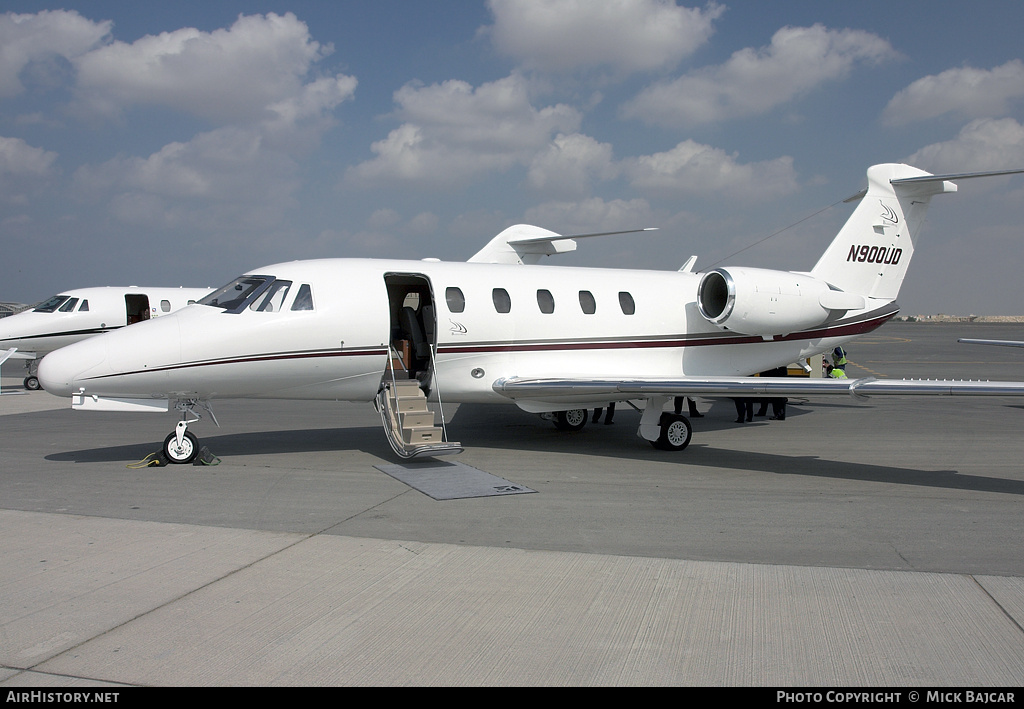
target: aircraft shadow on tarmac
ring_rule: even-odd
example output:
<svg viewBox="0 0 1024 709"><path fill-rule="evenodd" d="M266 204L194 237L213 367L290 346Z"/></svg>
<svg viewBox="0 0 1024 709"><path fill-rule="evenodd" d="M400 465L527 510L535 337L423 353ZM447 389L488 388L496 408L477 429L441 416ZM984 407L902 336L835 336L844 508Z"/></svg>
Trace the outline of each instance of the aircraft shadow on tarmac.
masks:
<svg viewBox="0 0 1024 709"><path fill-rule="evenodd" d="M962 475L956 470L937 471L830 460L816 456L798 456L717 448L694 442L683 452L668 452L655 450L635 434L640 415L623 406L616 409L614 435L608 435L603 424L590 424L582 431L571 433L557 431L550 423L531 424L530 417L506 421L502 432L498 413L486 414L488 409L494 411L496 407L462 405L450 425L455 428L461 414L469 420L459 427L460 434L477 446L558 453L573 452L604 457L617 457L632 461L639 460L760 472L940 488L1024 495L1024 481L974 475ZM718 402L729 410L729 416L704 416L695 426L695 434L746 426L779 425L764 418L755 418L752 424L735 424L732 417L732 402ZM786 419L797 418L814 412L789 406ZM533 428L529 434L513 437L507 435L507 427ZM600 436L588 435L588 429L603 429ZM859 404L825 404L837 407L859 406ZM822 405L815 401L815 410Z"/></svg>
<svg viewBox="0 0 1024 709"><path fill-rule="evenodd" d="M956 470L929 470L830 460L816 456L795 456L762 451L729 450L694 442L683 452L657 451L634 434L640 416L624 404L615 412L615 425L589 424L579 432L561 432L539 417L505 407L463 404L449 422L453 435L471 448L491 448L557 454L574 453L587 456L620 458L628 462L643 461L771 473L972 491L1024 495L1024 481L976 475L962 475ZM342 457L346 451L358 451L392 462L398 462L377 425L339 428L300 429L201 436L200 443L225 462L240 456L315 453L335 453ZM94 463L137 461L160 449L160 440L48 454L45 459L57 462ZM699 419L698 434L741 426L717 412ZM787 418L796 418L811 413L792 406L787 410ZM747 426L779 425L762 418ZM732 406L721 401L717 406Z"/></svg>
<svg viewBox="0 0 1024 709"><path fill-rule="evenodd" d="M240 456L325 452L334 452L342 455L347 451L357 450L386 459L394 457L379 427L301 429L200 436L200 446L207 446L214 455L223 459ZM151 441L123 445L54 453L45 456L46 460L61 462L90 463L116 462L141 460L150 454L159 451L162 441Z"/></svg>

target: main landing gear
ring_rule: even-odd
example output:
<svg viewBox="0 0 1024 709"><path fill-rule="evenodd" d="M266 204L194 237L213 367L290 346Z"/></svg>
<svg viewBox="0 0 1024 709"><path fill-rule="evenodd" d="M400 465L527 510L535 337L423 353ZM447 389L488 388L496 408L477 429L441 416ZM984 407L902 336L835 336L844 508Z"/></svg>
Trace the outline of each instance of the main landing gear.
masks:
<svg viewBox="0 0 1024 709"><path fill-rule="evenodd" d="M692 425L686 416L664 412L661 417L659 437L655 440L650 441L655 448L670 451L679 451L685 449L689 444L692 437Z"/></svg>
<svg viewBox="0 0 1024 709"><path fill-rule="evenodd" d="M570 410L555 412L553 420L555 427L562 431L577 431L582 430L588 421L588 413L587 409L574 409Z"/></svg>
<svg viewBox="0 0 1024 709"><path fill-rule="evenodd" d="M690 420L684 415L662 411L668 399L654 398L648 401L641 420L638 435L648 441L657 449L669 451L681 451L689 445L692 437L692 426ZM543 417L552 420L556 428L563 431L579 431L588 423L588 409L572 409L543 415Z"/></svg>

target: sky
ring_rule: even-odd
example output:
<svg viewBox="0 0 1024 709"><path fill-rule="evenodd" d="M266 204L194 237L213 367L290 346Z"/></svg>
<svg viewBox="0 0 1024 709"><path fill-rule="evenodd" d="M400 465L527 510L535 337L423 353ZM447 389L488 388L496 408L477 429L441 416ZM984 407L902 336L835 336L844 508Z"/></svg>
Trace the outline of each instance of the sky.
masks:
<svg viewBox="0 0 1024 709"><path fill-rule="evenodd" d="M99 285L220 286L243 272L295 259L342 257L467 259L510 224L529 223L566 234L658 227L656 232L582 240L577 251L548 260L552 264L676 270L694 253L698 270L727 265L809 271L853 208L842 201L865 186L865 169L879 162L904 162L937 174L1024 168L1024 3L1013 1L718 2L686 4L664 0L337 0L104 1L49 3L4 0L0 17L0 301L35 303L61 290ZM898 301L906 314L1024 315L1020 273L1024 258L1024 175L961 181L959 194L937 196Z"/></svg>

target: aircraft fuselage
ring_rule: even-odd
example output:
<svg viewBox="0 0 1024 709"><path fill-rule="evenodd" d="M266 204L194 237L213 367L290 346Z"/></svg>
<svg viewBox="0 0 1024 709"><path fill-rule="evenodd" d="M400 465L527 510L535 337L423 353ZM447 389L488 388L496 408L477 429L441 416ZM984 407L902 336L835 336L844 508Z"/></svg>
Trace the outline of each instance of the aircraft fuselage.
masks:
<svg viewBox="0 0 1024 709"><path fill-rule="evenodd" d="M416 345L402 318L403 307L413 312L435 354L429 386L430 397L455 402L509 402L492 387L501 378L552 376L597 377L626 374L639 377L745 376L820 352L879 326L897 311L888 303L875 303L812 330L764 336L739 335L712 325L699 313L695 298L700 275L679 272L425 261L327 259L277 264L247 275L289 284L279 303L259 308L263 294L232 310L201 304L79 345L47 358L40 370L50 393L68 396L81 393L111 397L186 399L241 397L372 401L393 353ZM312 300L299 304L302 287ZM407 362L416 358L415 352L399 356Z"/></svg>

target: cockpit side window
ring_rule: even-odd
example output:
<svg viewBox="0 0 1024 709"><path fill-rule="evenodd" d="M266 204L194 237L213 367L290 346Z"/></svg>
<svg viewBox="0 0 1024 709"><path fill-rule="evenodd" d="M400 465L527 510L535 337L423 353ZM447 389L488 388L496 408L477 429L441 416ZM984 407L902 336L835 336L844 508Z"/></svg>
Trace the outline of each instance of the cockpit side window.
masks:
<svg viewBox="0 0 1024 709"><path fill-rule="evenodd" d="M199 304L208 306L217 307L229 312L239 312L244 309L246 305L257 297L274 279L269 276L243 276L236 279L219 289L199 300Z"/></svg>
<svg viewBox="0 0 1024 709"><path fill-rule="evenodd" d="M72 312L77 304L79 300L78 298L71 298L64 304L59 308L59 312Z"/></svg>
<svg viewBox="0 0 1024 709"><path fill-rule="evenodd" d="M88 299L84 299L78 309L78 312L85 312L89 311L89 303Z"/></svg>
<svg viewBox="0 0 1024 709"><path fill-rule="evenodd" d="M283 304L286 298L292 282L283 280L275 280L258 298L254 300L249 309L260 312L281 312L283 309Z"/></svg>
<svg viewBox="0 0 1024 709"><path fill-rule="evenodd" d="M57 310L57 308L70 298L66 295L56 295L40 303L34 308L34 312L38 312L51 313Z"/></svg>
<svg viewBox="0 0 1024 709"><path fill-rule="evenodd" d="M309 284L301 284L299 288L294 302L291 308L292 311L299 311L314 310L313 301Z"/></svg>

